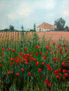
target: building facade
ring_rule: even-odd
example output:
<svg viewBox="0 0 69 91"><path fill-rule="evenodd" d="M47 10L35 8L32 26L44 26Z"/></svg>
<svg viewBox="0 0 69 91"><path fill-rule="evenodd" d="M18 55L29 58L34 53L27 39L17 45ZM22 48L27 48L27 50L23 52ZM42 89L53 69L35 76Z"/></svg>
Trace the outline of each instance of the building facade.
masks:
<svg viewBox="0 0 69 91"><path fill-rule="evenodd" d="M45 31L43 32L48 31L55 30L56 28L56 26L54 25L49 24L45 22L43 23L36 28L36 31L38 32L42 32Z"/></svg>

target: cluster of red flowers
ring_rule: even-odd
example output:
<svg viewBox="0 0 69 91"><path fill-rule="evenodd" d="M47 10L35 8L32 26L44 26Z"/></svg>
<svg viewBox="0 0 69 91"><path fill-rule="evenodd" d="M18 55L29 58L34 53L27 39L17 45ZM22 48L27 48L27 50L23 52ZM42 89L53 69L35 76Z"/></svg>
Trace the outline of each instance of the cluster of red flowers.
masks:
<svg viewBox="0 0 69 91"><path fill-rule="evenodd" d="M32 77L32 75L33 73L31 72L35 72L37 75L37 71L40 76L40 73L45 72L48 74L45 75L51 76L51 75L54 71L55 78L60 80L61 78L65 79L65 78L69 77L68 71L65 69L61 69L61 66L67 66L67 65L69 66L68 60L69 60L69 56L68 55L66 59L67 59L66 61L64 58L65 56L64 54L66 53L67 55L68 50L66 46L68 45L64 44L64 45L59 44L57 48L56 45L56 44L54 41L53 45L54 47L54 51L53 48L50 47L50 45L47 45L43 53L40 49L39 51L40 47L41 46L37 45L35 47L36 53L33 52L35 51L30 51L32 52L28 53L28 49L26 48L24 48L24 53L22 52L19 53L17 57L15 56L14 58L14 56L8 59L11 60L7 63L10 65L6 68L8 68L8 75L11 74L15 74L18 78L21 74L22 71L23 75L26 70L28 72L26 72L28 76ZM48 81L47 77L45 80L45 84L49 86L50 88L52 85L52 84L51 80ZM7 50L13 53L10 53L15 55L16 53L16 49L14 49L8 48ZM4 53L5 48L2 48L2 58L5 54L5 51ZM2 67L2 63L0 63L0 68ZM56 56L58 55L60 54L60 56ZM37 69L36 70L36 71L33 70ZM3 57L2 60L3 62ZM48 73L47 72L45 71L48 71Z"/></svg>

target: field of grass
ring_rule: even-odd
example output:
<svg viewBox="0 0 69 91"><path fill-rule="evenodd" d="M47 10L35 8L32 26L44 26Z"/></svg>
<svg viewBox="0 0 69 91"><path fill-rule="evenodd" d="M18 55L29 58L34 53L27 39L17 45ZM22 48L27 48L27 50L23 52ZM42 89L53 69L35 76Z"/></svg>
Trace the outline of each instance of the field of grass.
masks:
<svg viewBox="0 0 69 91"><path fill-rule="evenodd" d="M16 36L18 37L13 37L13 35L9 38L8 36L7 39L4 35L4 37L0 36L0 38L4 39L5 40L0 40L0 90L3 91L69 91L69 43L65 41L59 40L59 42L55 42L50 40L46 40L44 36L43 36L41 41L40 42L39 37L35 32L32 37L33 38L27 36L22 33L19 36L19 32Z"/></svg>

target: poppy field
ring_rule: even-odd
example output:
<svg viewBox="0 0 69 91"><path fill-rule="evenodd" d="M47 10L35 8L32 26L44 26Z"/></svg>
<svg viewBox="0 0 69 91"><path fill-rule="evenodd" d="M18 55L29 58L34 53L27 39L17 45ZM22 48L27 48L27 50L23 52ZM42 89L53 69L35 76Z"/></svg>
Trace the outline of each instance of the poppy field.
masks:
<svg viewBox="0 0 69 91"><path fill-rule="evenodd" d="M0 42L0 90L3 91L69 91L69 43L65 41L53 42L55 41L47 41L44 36L40 42L39 38L36 33L34 33L32 39L29 37L26 41L26 37L28 36L24 36L23 32L22 34L23 35L16 40L18 41L13 41L13 39L8 39L2 42ZM22 39L19 39L20 38Z"/></svg>

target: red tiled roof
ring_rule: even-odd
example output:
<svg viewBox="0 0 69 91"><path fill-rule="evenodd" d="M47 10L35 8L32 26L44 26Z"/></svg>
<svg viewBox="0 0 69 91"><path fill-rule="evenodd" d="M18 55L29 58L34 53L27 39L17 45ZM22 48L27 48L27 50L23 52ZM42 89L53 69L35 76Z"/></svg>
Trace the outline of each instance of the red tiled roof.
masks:
<svg viewBox="0 0 69 91"><path fill-rule="evenodd" d="M36 28L40 28L47 29L53 29L57 27L54 25L49 24L44 22L45 23L43 23Z"/></svg>

